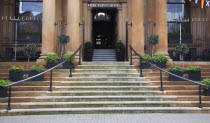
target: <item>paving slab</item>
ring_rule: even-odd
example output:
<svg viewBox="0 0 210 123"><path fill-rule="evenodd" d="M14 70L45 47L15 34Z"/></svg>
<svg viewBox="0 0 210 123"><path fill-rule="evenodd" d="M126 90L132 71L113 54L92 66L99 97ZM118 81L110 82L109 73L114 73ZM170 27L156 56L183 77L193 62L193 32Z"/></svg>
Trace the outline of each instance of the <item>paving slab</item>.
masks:
<svg viewBox="0 0 210 123"><path fill-rule="evenodd" d="M81 114L61 115L39 115L19 116L1 116L0 118L0 122L3 123L209 123L210 119L210 114L160 114L154 113L156 114L151 114L147 113L149 114L83 114L85 115Z"/></svg>

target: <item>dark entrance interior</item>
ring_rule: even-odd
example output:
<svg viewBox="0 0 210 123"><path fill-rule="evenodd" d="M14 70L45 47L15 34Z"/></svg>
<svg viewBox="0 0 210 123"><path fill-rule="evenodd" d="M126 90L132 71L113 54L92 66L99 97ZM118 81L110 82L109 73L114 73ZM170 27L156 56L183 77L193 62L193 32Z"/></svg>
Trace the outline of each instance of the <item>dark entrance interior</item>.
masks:
<svg viewBox="0 0 210 123"><path fill-rule="evenodd" d="M116 36L115 32L116 22L116 18L117 10L115 9L94 9L92 10L93 14L93 44L95 49L113 49L115 46L115 40Z"/></svg>

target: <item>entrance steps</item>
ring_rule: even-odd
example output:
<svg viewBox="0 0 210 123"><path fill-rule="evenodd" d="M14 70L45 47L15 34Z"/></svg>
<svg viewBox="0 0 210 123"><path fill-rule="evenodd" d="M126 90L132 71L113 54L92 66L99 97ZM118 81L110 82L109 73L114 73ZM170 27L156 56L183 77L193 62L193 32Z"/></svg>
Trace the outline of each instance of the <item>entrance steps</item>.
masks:
<svg viewBox="0 0 210 123"><path fill-rule="evenodd" d="M92 61L95 62L106 62L104 61L111 62L116 61L116 54L114 49L95 49L93 53L93 56Z"/></svg>
<svg viewBox="0 0 210 123"><path fill-rule="evenodd" d="M11 111L6 111L8 98L0 98L0 115L28 115L51 114L89 114L93 113L97 114L102 113L210 113L210 97L202 96L203 104L203 109L198 108L199 101L198 94L198 86L185 81L176 82L168 81L168 74L162 74L166 77L163 82L165 92L160 91L160 82L159 71L151 69L143 70L144 77L139 77L139 70L134 66L129 64L129 62L85 62L77 66L73 72L73 78L68 78L69 70L60 70L58 69L53 71L53 92L48 91L50 83L49 82L49 74L45 74L45 81L41 82L24 82L12 87L12 96ZM205 76L210 76L206 74L201 74Z"/></svg>

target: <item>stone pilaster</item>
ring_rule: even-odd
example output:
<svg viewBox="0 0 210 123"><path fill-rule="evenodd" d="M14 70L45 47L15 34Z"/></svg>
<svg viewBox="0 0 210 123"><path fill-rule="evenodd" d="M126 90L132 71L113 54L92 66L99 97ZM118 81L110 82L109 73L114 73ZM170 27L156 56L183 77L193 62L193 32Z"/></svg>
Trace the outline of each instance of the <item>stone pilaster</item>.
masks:
<svg viewBox="0 0 210 123"><path fill-rule="evenodd" d="M80 0L68 0L67 15L67 33L70 37L70 43L67 44L67 53L72 53L76 51L76 49L78 49L81 44L80 35L80 25L79 27L80 19Z"/></svg>
<svg viewBox="0 0 210 123"><path fill-rule="evenodd" d="M56 19L56 0L44 0L43 3L43 15L42 38L42 52L41 57L36 61L39 63L40 63L44 62L44 58L45 58L47 54L54 54L55 52L55 48L56 44L55 39L55 24L54 26Z"/></svg>
<svg viewBox="0 0 210 123"><path fill-rule="evenodd" d="M155 34L158 35L159 35L159 43L157 44L155 50L156 48L155 54L163 54L168 55L168 45L167 28L167 0L155 0L155 24L156 22L155 30Z"/></svg>

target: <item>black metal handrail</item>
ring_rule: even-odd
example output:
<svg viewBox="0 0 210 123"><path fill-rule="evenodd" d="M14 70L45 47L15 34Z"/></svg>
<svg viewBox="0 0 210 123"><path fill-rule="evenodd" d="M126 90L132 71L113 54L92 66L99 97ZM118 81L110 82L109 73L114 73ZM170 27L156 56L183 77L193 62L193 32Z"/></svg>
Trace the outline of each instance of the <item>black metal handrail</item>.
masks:
<svg viewBox="0 0 210 123"><path fill-rule="evenodd" d="M179 76L170 72L165 70L158 67L154 64L140 56L132 47L133 46L129 45L130 49L130 65L132 65L132 58L133 60L132 56L132 52L134 52L139 58L139 60L140 64L142 60L149 64L155 68L160 70L160 84L161 88L160 86L160 91L164 91L163 87L162 72L164 72L173 76L189 82L196 84L199 86L199 108L202 108L202 103L201 92L201 88L202 86L206 86L206 85L192 80ZM143 77L143 71L141 67L140 68L140 77Z"/></svg>
<svg viewBox="0 0 210 123"><path fill-rule="evenodd" d="M9 87L9 92L8 101L8 105L7 110L11 110L11 90L12 86L16 85L20 83L25 82L27 81L35 78L45 74L46 73L50 72L50 86L49 91L53 91L52 86L52 74L54 69L55 69L66 62L68 61L66 60L64 60L64 61L53 67L43 72L31 77L21 80L17 82L14 82L10 84L3 86L3 87L7 88L5 87ZM81 55L82 45L80 45L80 47L74 52L75 53L71 55L68 59L70 59L74 56L79 52L79 65L81 65ZM69 77L72 77L72 68L70 68L70 72Z"/></svg>

